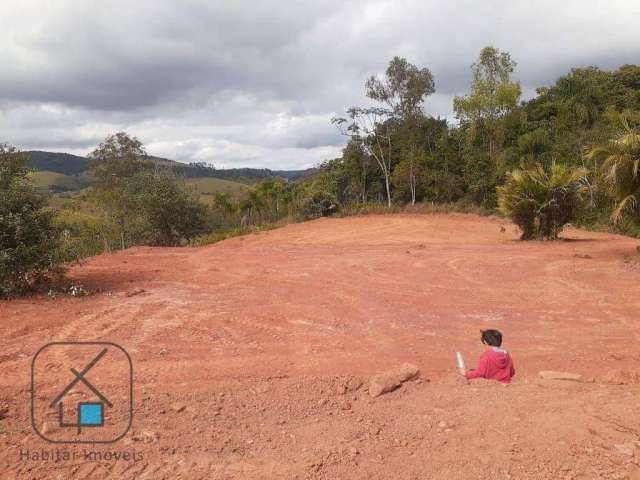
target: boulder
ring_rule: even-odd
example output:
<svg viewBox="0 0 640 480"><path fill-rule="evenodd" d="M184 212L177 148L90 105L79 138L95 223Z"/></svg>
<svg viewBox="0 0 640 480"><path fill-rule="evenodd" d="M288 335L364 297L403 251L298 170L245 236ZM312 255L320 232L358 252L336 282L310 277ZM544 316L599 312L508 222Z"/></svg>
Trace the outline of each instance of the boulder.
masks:
<svg viewBox="0 0 640 480"><path fill-rule="evenodd" d="M369 383L369 393L372 397L376 397L394 390L401 386L405 382L418 377L420 373L418 367L412 364L406 363L396 369L388 371L372 377Z"/></svg>

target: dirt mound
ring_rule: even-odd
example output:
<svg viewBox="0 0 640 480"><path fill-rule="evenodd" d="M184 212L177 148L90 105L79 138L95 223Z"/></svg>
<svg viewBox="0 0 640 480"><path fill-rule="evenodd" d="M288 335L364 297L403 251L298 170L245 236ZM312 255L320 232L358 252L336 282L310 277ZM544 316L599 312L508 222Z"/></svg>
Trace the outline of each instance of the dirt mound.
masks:
<svg viewBox="0 0 640 480"><path fill-rule="evenodd" d="M38 297L0 303L0 367L0 463L3 478L242 479L286 478L311 479L393 479L492 478L549 479L633 478L640 464L640 417L637 413L640 323L639 270L629 266L638 241L613 235L569 230L559 242L520 242L512 225L501 231L502 220L465 215L385 215L339 219L323 219L233 239L202 249L140 248L94 258L70 270L74 282L99 293L85 297ZM56 448L31 432L29 372L34 355L46 342L99 340L119 343L133 360L135 413L132 430L116 444L94 447L100 458L55 461L34 460L31 455ZM460 350L471 368L482 351L479 328L500 328L518 373L510 386L480 381L468 384L455 373L455 352ZM374 398L367 393L369 378L405 363L417 365L422 378ZM539 371L571 372L596 381L557 381L538 378ZM108 392L116 384L117 376L106 363L97 381ZM136 461L114 460L113 453L132 453ZM70 446L68 452L82 452L83 446ZM47 368L63 368L54 361Z"/></svg>

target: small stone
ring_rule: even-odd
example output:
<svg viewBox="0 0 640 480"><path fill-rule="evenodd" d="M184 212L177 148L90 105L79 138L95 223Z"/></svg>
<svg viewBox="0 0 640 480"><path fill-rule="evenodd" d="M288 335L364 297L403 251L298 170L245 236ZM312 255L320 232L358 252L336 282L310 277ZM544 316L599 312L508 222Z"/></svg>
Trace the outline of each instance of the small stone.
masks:
<svg viewBox="0 0 640 480"><path fill-rule="evenodd" d="M126 297L131 297L139 295L146 292L146 290L141 288L136 288L126 292Z"/></svg>
<svg viewBox="0 0 640 480"><path fill-rule="evenodd" d="M634 455L635 447L632 443L627 443L623 444L614 444L614 448L620 452L622 454L626 456L632 457Z"/></svg>
<svg viewBox="0 0 640 480"><path fill-rule="evenodd" d="M175 402L170 405L171 409L177 413L179 413L185 410L186 408L186 404L179 402Z"/></svg>
<svg viewBox="0 0 640 480"><path fill-rule="evenodd" d="M445 421L440 421L438 424L438 428L444 429L447 428L448 425L447 424Z"/></svg>
<svg viewBox="0 0 640 480"><path fill-rule="evenodd" d="M544 379L553 380L581 381L583 375L579 374L566 372L552 371L540 371L539 376Z"/></svg>

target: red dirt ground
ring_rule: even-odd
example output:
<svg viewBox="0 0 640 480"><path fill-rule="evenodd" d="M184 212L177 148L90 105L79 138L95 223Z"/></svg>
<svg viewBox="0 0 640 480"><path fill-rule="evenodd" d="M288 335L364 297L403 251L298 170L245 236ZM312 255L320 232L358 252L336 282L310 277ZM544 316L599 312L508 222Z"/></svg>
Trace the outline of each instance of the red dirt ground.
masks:
<svg viewBox="0 0 640 480"><path fill-rule="evenodd" d="M499 219L462 215L392 215L319 220L232 239L204 248L138 248L93 258L69 272L74 281L101 291L86 297L39 297L0 303L0 405L9 408L0 421L0 478L61 479L281 479L640 479L640 260L635 239L569 229L558 242L518 242L516 228ZM30 431L30 360L43 344L56 340L113 340L127 349L135 365L135 417L132 431L116 444L93 447L97 451L122 450L143 453L140 461L37 461L20 459L20 452L54 448ZM469 365L483 352L478 329L491 327L502 330L518 371L510 387L480 380L469 385L455 373L455 351L462 351ZM368 377L406 362L418 365L422 376L381 397L371 398L366 391ZM539 370L559 370L583 374L585 382L541 380ZM108 387L108 373L100 381Z"/></svg>

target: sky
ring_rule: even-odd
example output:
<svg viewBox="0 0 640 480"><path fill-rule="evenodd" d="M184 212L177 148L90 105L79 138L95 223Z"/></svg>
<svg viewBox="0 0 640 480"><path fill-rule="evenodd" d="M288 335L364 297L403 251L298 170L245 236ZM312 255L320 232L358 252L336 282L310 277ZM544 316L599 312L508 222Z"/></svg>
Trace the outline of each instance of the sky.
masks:
<svg viewBox="0 0 640 480"><path fill-rule="evenodd" d="M341 115L348 106L365 104L363 81L371 75L382 75L389 61L398 54L420 67L428 67L435 77L436 93L425 100L424 112L454 120L451 99L468 91L471 80L470 66L484 46L490 45L509 52L518 63L514 78L520 81L525 98L534 97L536 87L549 85L571 68L595 65L608 70L640 61L639 2L633 0L581 1L407 0L380 1L340 0L135 0L1 0L0 11L0 140L27 150L59 151L83 155L94 149L108 134L123 130L139 138L150 154L183 162L211 162L218 168L251 167L278 169L306 168L339 156L346 139L329 123L332 116Z"/></svg>

